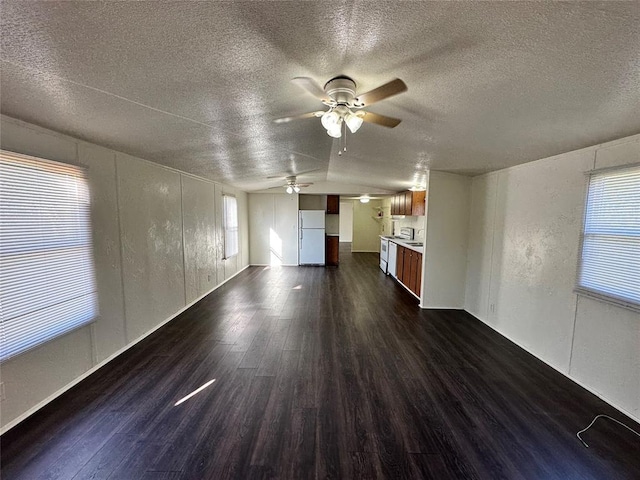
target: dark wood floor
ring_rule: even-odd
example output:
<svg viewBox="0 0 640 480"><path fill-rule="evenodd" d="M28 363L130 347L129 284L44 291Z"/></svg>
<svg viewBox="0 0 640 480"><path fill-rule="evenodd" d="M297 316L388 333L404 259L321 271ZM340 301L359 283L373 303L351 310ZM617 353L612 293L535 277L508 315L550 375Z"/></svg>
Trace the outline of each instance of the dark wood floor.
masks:
<svg viewBox="0 0 640 480"><path fill-rule="evenodd" d="M612 408L462 311L419 311L416 299L379 270L374 254L351 254L342 247L340 268L250 268L2 437L1 459L3 479L250 479L254 478L525 479L640 479L640 441L631 433L602 419L585 436L592 448L586 449L574 435L598 413L607 413L639 428ZM216 382L181 404L175 402L214 378Z"/></svg>

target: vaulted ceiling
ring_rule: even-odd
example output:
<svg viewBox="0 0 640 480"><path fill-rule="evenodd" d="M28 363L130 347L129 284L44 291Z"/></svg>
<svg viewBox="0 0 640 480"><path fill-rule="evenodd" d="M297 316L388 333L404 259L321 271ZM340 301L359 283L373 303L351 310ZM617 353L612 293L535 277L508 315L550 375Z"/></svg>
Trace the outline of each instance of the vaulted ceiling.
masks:
<svg viewBox="0 0 640 480"><path fill-rule="evenodd" d="M281 185L283 179L270 177L312 171L299 177L332 190L373 193L407 188L428 169L470 174L495 170L640 132L640 2L418 2L376 1L250 2L31 2L2 1L2 110L3 114L250 191ZM403 119L393 130L368 123L347 139L348 153L338 157L338 141L328 136L316 117L277 125L273 119L322 109L322 104L290 81L295 76L309 76L322 85L336 75L348 75L356 81L359 94L399 77L409 86L407 92L374 104L366 110Z"/></svg>

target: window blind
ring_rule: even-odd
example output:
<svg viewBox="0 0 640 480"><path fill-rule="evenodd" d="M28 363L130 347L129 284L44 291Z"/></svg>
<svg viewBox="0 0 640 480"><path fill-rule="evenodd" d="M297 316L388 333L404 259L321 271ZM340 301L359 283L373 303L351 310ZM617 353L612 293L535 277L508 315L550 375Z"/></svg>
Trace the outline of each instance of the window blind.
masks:
<svg viewBox="0 0 640 480"><path fill-rule="evenodd" d="M224 236L225 258L229 258L238 254L238 225L237 202L235 197L228 195L223 195L224 213Z"/></svg>
<svg viewBox="0 0 640 480"><path fill-rule="evenodd" d="M592 174L590 178L584 224L582 243L582 252L578 283L578 290L635 307L640 307L640 166Z"/></svg>
<svg viewBox="0 0 640 480"><path fill-rule="evenodd" d="M0 362L92 321L97 313L97 298L93 260L90 223L90 197L84 169L78 167L4 151L0 151Z"/></svg>

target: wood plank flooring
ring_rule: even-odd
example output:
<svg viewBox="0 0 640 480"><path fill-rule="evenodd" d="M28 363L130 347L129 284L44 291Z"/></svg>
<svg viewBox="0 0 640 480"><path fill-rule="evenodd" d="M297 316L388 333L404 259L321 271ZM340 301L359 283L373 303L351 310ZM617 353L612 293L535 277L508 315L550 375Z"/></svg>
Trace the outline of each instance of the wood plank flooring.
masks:
<svg viewBox="0 0 640 480"><path fill-rule="evenodd" d="M636 424L463 311L420 311L415 298L379 270L375 254L351 254L342 244L339 268L294 267L249 269L0 438L2 479L284 479L348 479L371 478L406 479L640 479L640 440L631 433L602 419L584 436L592 448L585 448L574 435L598 413L610 414L638 429ZM214 378L215 382L176 407L174 403Z"/></svg>

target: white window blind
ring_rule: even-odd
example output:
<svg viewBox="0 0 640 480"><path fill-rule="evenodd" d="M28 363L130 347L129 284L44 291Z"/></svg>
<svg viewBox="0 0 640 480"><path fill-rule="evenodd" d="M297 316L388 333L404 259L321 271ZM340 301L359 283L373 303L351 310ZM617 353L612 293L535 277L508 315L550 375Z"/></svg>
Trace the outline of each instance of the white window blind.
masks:
<svg viewBox="0 0 640 480"><path fill-rule="evenodd" d="M7 152L0 152L0 362L92 321L97 313L97 297L93 261L90 222L90 200L87 182L83 168Z"/></svg>
<svg viewBox="0 0 640 480"><path fill-rule="evenodd" d="M238 254L238 225L237 202L235 197L228 195L223 195L224 213L224 236L225 258L229 258Z"/></svg>
<svg viewBox="0 0 640 480"><path fill-rule="evenodd" d="M594 173L590 178L582 242L582 251L577 290L587 294L594 294L605 299L633 307L640 307L640 166Z"/></svg>

